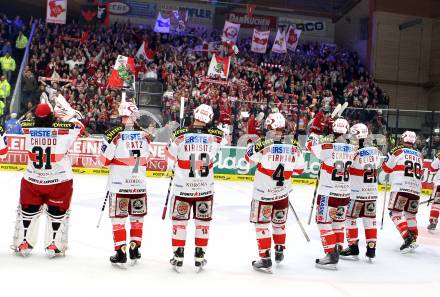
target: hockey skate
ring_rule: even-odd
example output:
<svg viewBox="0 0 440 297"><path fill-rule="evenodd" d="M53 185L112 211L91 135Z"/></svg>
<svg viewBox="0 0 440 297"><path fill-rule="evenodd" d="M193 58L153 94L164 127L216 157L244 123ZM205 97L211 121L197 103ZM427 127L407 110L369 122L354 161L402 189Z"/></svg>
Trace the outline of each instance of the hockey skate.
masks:
<svg viewBox="0 0 440 297"><path fill-rule="evenodd" d="M48 246L46 247L45 251L48 257L52 259L53 258L58 257L65 256L65 250L61 249L60 249L56 246L54 242L53 242Z"/></svg>
<svg viewBox="0 0 440 297"><path fill-rule="evenodd" d="M347 248L340 251L339 254L342 260L349 260L358 261L359 259L359 251L358 242L355 242L357 243L348 246Z"/></svg>
<svg viewBox="0 0 440 297"><path fill-rule="evenodd" d="M411 232L410 232L404 240L404 243L401 245L400 250L402 254L406 254L410 252L414 249L418 247L416 240Z"/></svg>
<svg viewBox="0 0 440 297"><path fill-rule="evenodd" d="M195 249L195 253L194 258L195 256L195 262L196 272L200 272L207 263L207 260L204 258L205 252L202 247L196 247Z"/></svg>
<svg viewBox="0 0 440 297"><path fill-rule="evenodd" d="M266 273L272 273L272 262L271 257L270 250L267 250L264 257L261 257L260 260L256 261L253 261L252 264L253 268L257 271L260 271Z"/></svg>
<svg viewBox="0 0 440 297"><path fill-rule="evenodd" d="M127 268L126 264L127 262L127 258L126 249L127 249L126 245L122 245L116 252L115 255L111 256L109 259L113 266L119 267L120 268L125 269Z"/></svg>
<svg viewBox="0 0 440 297"><path fill-rule="evenodd" d="M321 269L336 270L337 268L337 264L339 260L339 254L336 252L330 252L332 253L327 253L326 256L320 259L316 259L315 262L316 263L315 265L316 267Z"/></svg>
<svg viewBox="0 0 440 297"><path fill-rule="evenodd" d="M281 263L284 259L284 254L283 252L285 248L283 245L275 245L274 250L275 248L275 261L277 264Z"/></svg>
<svg viewBox="0 0 440 297"><path fill-rule="evenodd" d="M184 253L184 249L183 247L179 247L174 251L173 258L170 259L170 263L173 267L173 268L176 272L180 273L181 270L183 265Z"/></svg>
<svg viewBox="0 0 440 297"><path fill-rule="evenodd" d="M438 221L438 219L436 218L432 219L430 219L430 223L427 228L430 233L434 231L436 228Z"/></svg>
<svg viewBox="0 0 440 297"><path fill-rule="evenodd" d="M139 260L141 257L141 253L140 253L138 244L136 242L132 241L131 243L130 241L129 256L131 261L131 265L135 265L138 259Z"/></svg>
<svg viewBox="0 0 440 297"><path fill-rule="evenodd" d="M29 256L33 249L33 247L25 240L17 247L12 245L11 247L15 252L15 253L24 257L25 257Z"/></svg>
<svg viewBox="0 0 440 297"><path fill-rule="evenodd" d="M367 245L366 258L368 263L373 263L373 259L375 258L376 245L375 242L369 242Z"/></svg>

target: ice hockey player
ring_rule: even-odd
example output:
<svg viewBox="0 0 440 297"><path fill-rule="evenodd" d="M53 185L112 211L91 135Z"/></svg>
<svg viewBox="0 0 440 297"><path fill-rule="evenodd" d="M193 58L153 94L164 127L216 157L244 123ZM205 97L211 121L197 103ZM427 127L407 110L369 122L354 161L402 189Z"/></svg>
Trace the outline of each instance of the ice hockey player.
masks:
<svg viewBox="0 0 440 297"><path fill-rule="evenodd" d="M406 131L401 136L402 145L396 147L389 152L387 158L383 164L382 167L385 172L390 174L391 191L388 208L390 216L400 234L404 240L399 250L403 253L408 253L417 247L416 241L418 234L416 215L418 211L420 195L422 186L421 181L422 177L423 157L421 153L413 148L416 141L416 134L412 131Z"/></svg>
<svg viewBox="0 0 440 297"><path fill-rule="evenodd" d="M438 153L437 153L434 159L431 163L429 169L431 172L435 172L435 175L433 181L434 184L432 193L431 198L433 200L430 212L430 216L429 221L428 230L432 231L435 230L437 225L439 216L440 208L440 156L440 152Z"/></svg>
<svg viewBox="0 0 440 297"><path fill-rule="evenodd" d="M17 253L23 256L28 256L37 243L39 218L42 213L47 214L47 219L44 248L48 256L52 257L64 255L68 247L68 229L71 199L73 191L73 177L70 160L66 153L76 139L84 130L84 126L75 118L79 113L69 107L65 109L57 98L57 105L54 113L50 104L40 103L35 110L35 121L22 123L23 133L25 137L25 148L28 153L28 161L26 171L21 182L20 201L17 213L17 219L12 247ZM57 117L60 121L55 121Z"/></svg>
<svg viewBox="0 0 440 297"><path fill-rule="evenodd" d="M289 194L293 188L290 179L293 174L301 174L304 169L304 159L300 149L294 140L283 139L283 133L286 126L286 121L284 117L281 113L274 113L269 114L265 122L266 127L269 131L267 137L262 138L248 148L245 158L248 162L257 163L253 189L253 196L251 205L250 222L255 224L256 234L260 260L252 262L253 269L269 273L272 273L271 244L273 238L274 243L275 259L276 263L280 263L284 258L283 252L285 248L286 236L286 225L289 203ZM273 234L271 237L270 224L272 225Z"/></svg>
<svg viewBox="0 0 440 297"><path fill-rule="evenodd" d="M7 141L5 133L5 131L1 125L0 127L0 156L7 154L8 150Z"/></svg>
<svg viewBox="0 0 440 297"><path fill-rule="evenodd" d="M344 118L339 118L334 121L332 128L334 136L332 143L317 143L311 139L307 144L308 149L322 162L321 164L319 184L317 192L317 203L316 222L320 233L321 239L326 257L319 259L315 259L316 267L327 269L336 269L339 258L339 252L342 248L344 241L344 225L346 217L346 211L350 198L350 167L352 163L355 151L354 146L346 142L346 135L349 131L349 124Z"/></svg>
<svg viewBox="0 0 440 297"><path fill-rule="evenodd" d="M191 126L178 129L173 133L171 141L166 150L166 155L169 162L176 162L173 184L174 193L171 202L172 234L172 244L174 255L170 262L174 269L179 272L183 264L187 225L192 210L196 228L195 235L195 262L196 270L200 271L206 264L205 254L208 243L210 222L212 217L212 210L214 190L213 173L213 164L215 155L225 142L222 130L207 127L213 118L213 111L210 106L203 104L194 109L194 121Z"/></svg>
<svg viewBox="0 0 440 297"><path fill-rule="evenodd" d="M114 127L105 132L104 139L102 146L102 158L104 165L109 168L109 174L107 186L107 198L109 201L109 214L113 227L113 234L115 255L110 257L110 262L122 268L126 268L127 258L127 249L133 265L141 256L139 249L141 247L144 216L147 214L146 166L148 157L150 153L150 135L143 131L137 126L136 121L139 116L139 111L134 103L125 101L123 97L118 110L122 125ZM130 237L129 248L127 248L126 240L127 236L125 227L127 216L130 220Z"/></svg>
<svg viewBox="0 0 440 297"><path fill-rule="evenodd" d="M378 181L377 183L378 172L381 162L380 158L381 154L377 148L369 144L368 133L368 129L366 125L359 123L351 126L350 133L358 142L358 148L354 156L353 162L350 168L350 175L351 197L347 210L346 233L348 247L340 252L341 259L359 260L358 234L357 219L362 217L363 225L365 230L366 246L366 257L371 262L375 255L377 235L376 220L376 201L378 197Z"/></svg>

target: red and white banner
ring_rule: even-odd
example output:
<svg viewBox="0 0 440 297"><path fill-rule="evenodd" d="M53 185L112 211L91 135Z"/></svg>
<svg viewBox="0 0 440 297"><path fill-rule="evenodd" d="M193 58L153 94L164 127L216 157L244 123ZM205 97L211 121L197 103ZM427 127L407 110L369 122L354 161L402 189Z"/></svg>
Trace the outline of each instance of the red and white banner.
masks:
<svg viewBox="0 0 440 297"><path fill-rule="evenodd" d="M108 88L119 89L123 87L124 83L131 80L133 75L135 72L135 65L133 57L129 57L118 55L117 59L113 68L110 75L108 82Z"/></svg>
<svg viewBox="0 0 440 297"><path fill-rule="evenodd" d="M246 13L233 12L229 14L228 21L239 24L244 28L252 28L269 29L275 30L277 27L277 17L273 16L263 15L254 15L250 16Z"/></svg>
<svg viewBox="0 0 440 297"><path fill-rule="evenodd" d="M222 57L218 56L215 54L213 54L208 70L207 76L210 78L219 78L227 81L230 68L230 57Z"/></svg>
<svg viewBox="0 0 440 297"><path fill-rule="evenodd" d="M73 167L90 168L100 168L99 157L101 153L102 139L92 138L81 138L74 142L74 143L69 150L69 155ZM7 155L2 158L0 156L0 163L7 164L27 164L28 158L28 152L25 151L25 136L21 135L8 135L8 143L9 151ZM152 143L152 153L149 158L147 166L147 170L158 171L167 171L167 164L165 156L165 151L166 143Z"/></svg>
<svg viewBox="0 0 440 297"><path fill-rule="evenodd" d="M145 60L148 62L149 62L153 61L154 57L154 51L150 49L147 42L145 41L143 41L141 45L136 54L136 58L140 58Z"/></svg>
<svg viewBox="0 0 440 297"><path fill-rule="evenodd" d="M274 43L272 47L272 52L279 53L277 54L282 54L287 52L285 36L285 31L281 31L281 29L278 29Z"/></svg>
<svg viewBox="0 0 440 297"><path fill-rule="evenodd" d="M300 36L302 31L293 27L294 26L290 26L287 32L286 37L286 46L288 50L295 51L299 41Z"/></svg>
<svg viewBox="0 0 440 297"><path fill-rule="evenodd" d="M47 1L47 5L46 12L47 10L46 19L46 23L66 24L67 1L68 0L49 0Z"/></svg>
<svg viewBox="0 0 440 297"><path fill-rule="evenodd" d="M233 23L228 21L225 21L224 29L223 30L222 41L226 42L229 41L235 43L237 42L237 40L240 28L240 24Z"/></svg>
<svg viewBox="0 0 440 297"><path fill-rule="evenodd" d="M269 39L270 31L257 31L259 30L254 29L253 34L251 47L251 51L257 53L262 53L262 54L266 53L267 48Z"/></svg>

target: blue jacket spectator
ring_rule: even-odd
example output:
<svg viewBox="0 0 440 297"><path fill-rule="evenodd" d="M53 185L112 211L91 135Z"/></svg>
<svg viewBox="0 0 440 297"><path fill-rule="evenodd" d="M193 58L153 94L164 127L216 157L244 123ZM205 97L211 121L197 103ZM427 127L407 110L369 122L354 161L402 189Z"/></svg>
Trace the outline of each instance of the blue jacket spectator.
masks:
<svg viewBox="0 0 440 297"><path fill-rule="evenodd" d="M5 129L7 134L22 134L22 129L20 123L16 118L17 114L16 113L12 113L11 116L11 118L5 122Z"/></svg>

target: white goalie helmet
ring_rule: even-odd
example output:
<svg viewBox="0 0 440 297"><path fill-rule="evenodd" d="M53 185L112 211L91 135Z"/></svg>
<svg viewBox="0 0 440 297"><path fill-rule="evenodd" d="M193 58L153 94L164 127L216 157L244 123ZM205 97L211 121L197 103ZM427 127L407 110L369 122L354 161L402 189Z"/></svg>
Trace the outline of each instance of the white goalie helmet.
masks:
<svg viewBox="0 0 440 297"><path fill-rule="evenodd" d="M366 125L361 123L360 123L353 125L350 129L350 134L351 134L357 139L364 139L368 137L368 129Z"/></svg>
<svg viewBox="0 0 440 297"><path fill-rule="evenodd" d="M338 119L334 121L333 126L332 124L333 133L343 134L347 134L349 130L349 125L348 121L342 118L338 118Z"/></svg>
<svg viewBox="0 0 440 297"><path fill-rule="evenodd" d="M401 138L404 143L408 143L413 144L416 142L416 133L412 131L405 131L401 136Z"/></svg>
<svg viewBox="0 0 440 297"><path fill-rule="evenodd" d="M213 111L211 106L204 104L200 104L194 111L194 118L197 120L206 124L210 123L213 117Z"/></svg>
<svg viewBox="0 0 440 297"><path fill-rule="evenodd" d="M284 117L281 113L277 112L278 113L273 113L269 114L265 121L265 126L268 128L266 129L272 130L285 128L286 124L286 121Z"/></svg>

